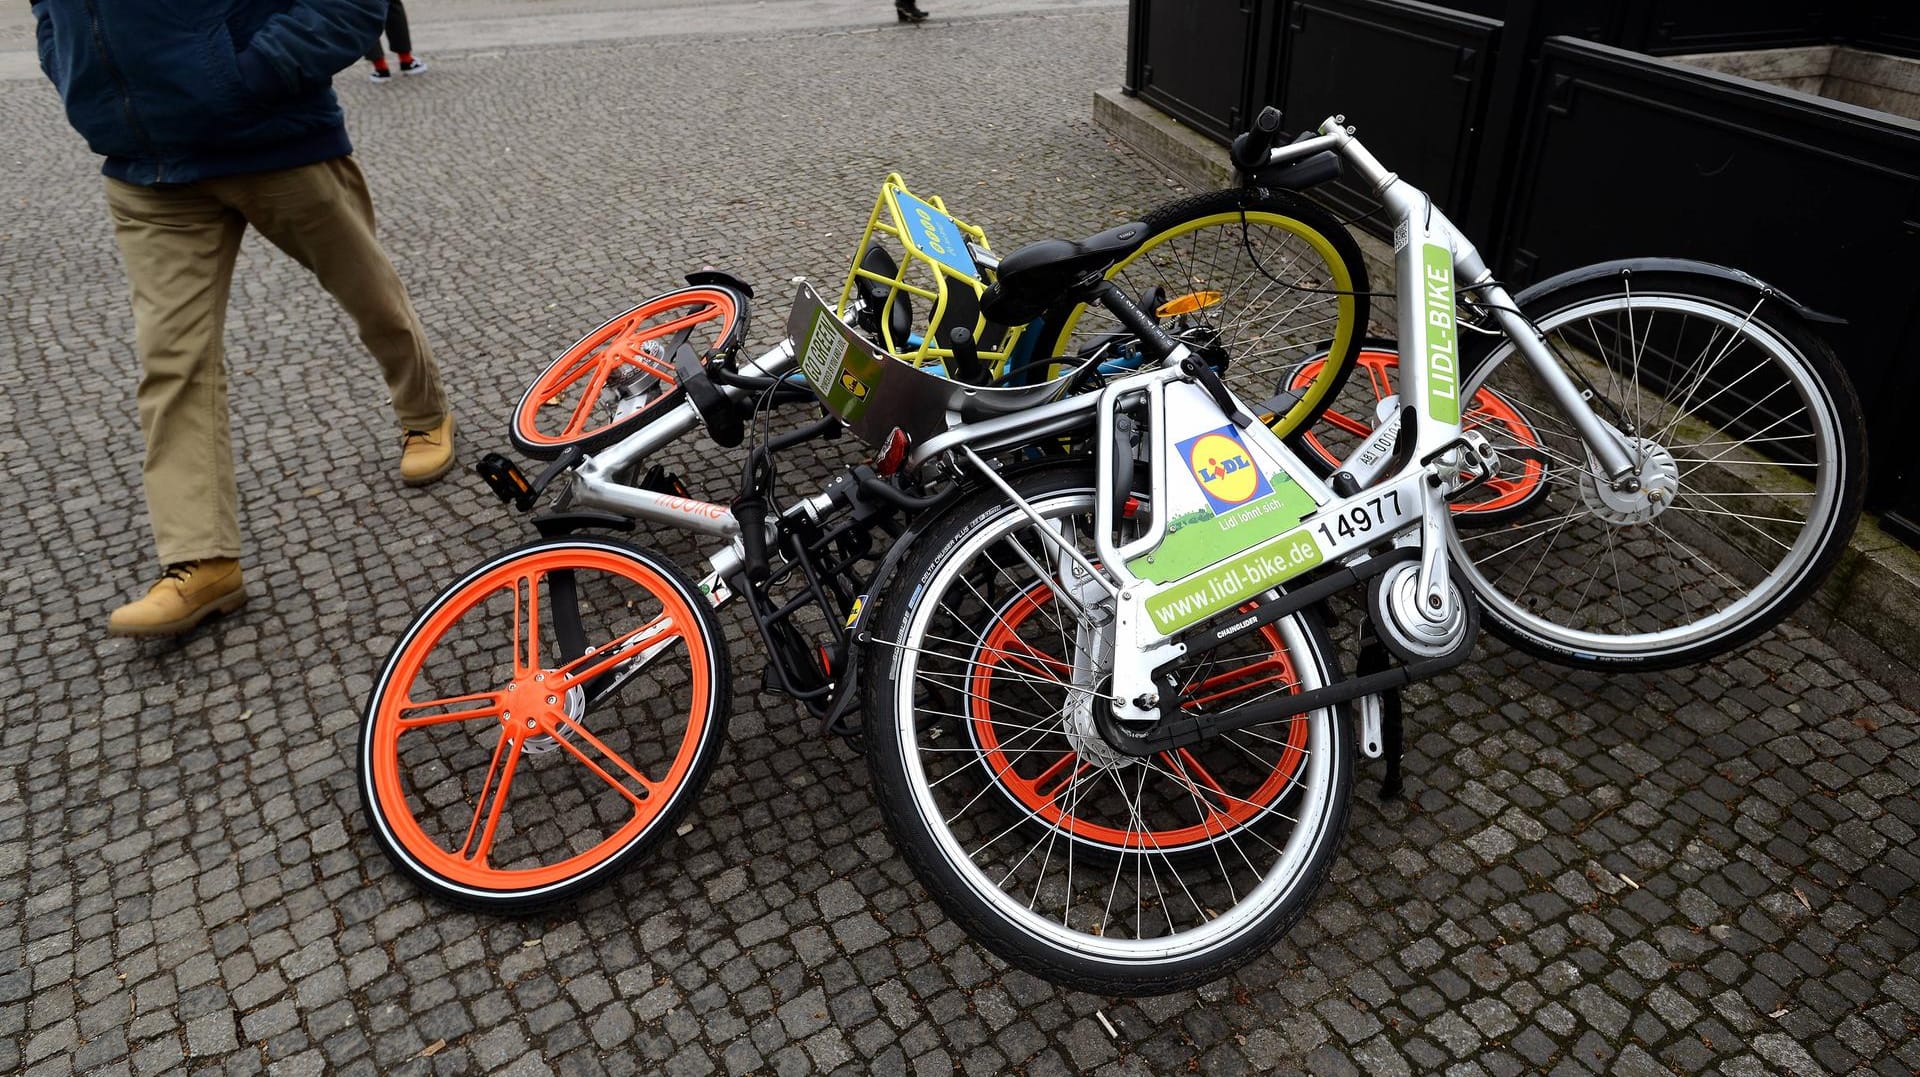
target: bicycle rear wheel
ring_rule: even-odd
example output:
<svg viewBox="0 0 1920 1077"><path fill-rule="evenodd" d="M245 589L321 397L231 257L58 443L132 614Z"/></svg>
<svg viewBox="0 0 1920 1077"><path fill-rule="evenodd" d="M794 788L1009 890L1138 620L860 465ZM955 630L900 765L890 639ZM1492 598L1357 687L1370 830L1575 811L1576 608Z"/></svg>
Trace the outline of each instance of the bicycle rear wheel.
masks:
<svg viewBox="0 0 1920 1077"><path fill-rule="evenodd" d="M422 612L395 646L371 694L362 721L359 745L360 790L375 839L397 867L423 889L455 904L493 911L525 911L567 898L607 881L670 834L702 788L723 744L730 694L724 643L696 587L659 555L598 538L542 540L498 556L468 572Z"/></svg>
<svg viewBox="0 0 1920 1077"><path fill-rule="evenodd" d="M1774 293L1701 274L1637 271L1571 283L1521 300L1522 309L1591 398L1595 414L1625 435L1641 481L1637 493L1618 491L1596 474L1583 443L1527 364L1504 339L1470 369L1464 392L1496 392L1530 422L1547 463L1546 494L1502 526L1452 533L1452 550L1495 631L1525 650L1563 663L1600 668L1661 668L1695 662L1735 647L1774 626L1823 580L1843 551L1860 510L1865 468L1862 411L1847 379L1825 343Z"/></svg>
<svg viewBox="0 0 1920 1077"><path fill-rule="evenodd" d="M1137 818L1115 799L1071 795L1100 765L1061 721L1035 721L1067 714L1074 704L1070 665L1059 654L1063 627L1074 619L1051 583L1037 582L1024 590L1017 588L997 610L979 609L985 629L964 661L964 732L993 788L1045 840L1075 843L1092 863L1148 852L1176 864L1207 863L1243 842L1257 844L1274 822L1272 814L1301 773L1309 725L1298 721L1159 754L1148 766L1153 776L1135 792L1177 797L1181 809L1169 817ZM1220 709L1271 695L1297 693L1302 678L1282 630L1269 624L1247 639L1181 665L1175 671L1182 710ZM998 595L1010 581L988 578L967 585ZM927 669L933 656L923 657L927 677L947 676Z"/></svg>
<svg viewBox="0 0 1920 1077"><path fill-rule="evenodd" d="M1286 388L1287 375L1311 355L1322 352L1331 357L1296 400L1280 405L1267 424L1283 438L1309 426L1346 380L1369 317L1367 274L1361 252L1346 228L1322 208L1286 193L1222 190L1194 196L1154 209L1142 218L1150 234L1140 247L1106 274L1132 298L1157 294L1163 328L1181 335L1197 331L1215 339L1228 360L1223 379L1249 406L1257 409ZM1099 305L1063 304L1046 313L1034 354L1050 358L1080 354L1125 333L1112 314Z"/></svg>
<svg viewBox="0 0 1920 1077"><path fill-rule="evenodd" d="M936 901L975 939L1007 961L1056 983L1111 996L1159 994L1207 983L1260 956L1299 919L1324 881L1345 829L1352 778L1352 737L1342 710L1329 708L1220 735L1186 750L1139 760L1116 751L1091 722L1091 707L1108 704L1098 682L1073 684L1065 670L1096 652L1079 650L1080 618L1053 596L1058 558L1021 508L988 490L957 505L930 527L898 570L905 583L878 596L866 667L879 675L866 697L866 744L880 808L897 848ZM1201 657L1178 677L1182 705L1224 710L1272 695L1310 691L1338 677L1333 651L1314 611L1302 611L1243 641L1246 651ZM1079 464L1016 476L1013 484L1044 521L1090 553L1094 487Z"/></svg>

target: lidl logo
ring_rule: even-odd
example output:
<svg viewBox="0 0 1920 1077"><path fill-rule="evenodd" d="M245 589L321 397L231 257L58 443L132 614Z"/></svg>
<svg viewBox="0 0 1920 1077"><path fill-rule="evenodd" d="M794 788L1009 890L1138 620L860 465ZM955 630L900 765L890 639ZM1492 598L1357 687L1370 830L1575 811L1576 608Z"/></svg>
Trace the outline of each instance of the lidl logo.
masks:
<svg viewBox="0 0 1920 1077"><path fill-rule="evenodd" d="M1273 489L1230 424L1180 443L1178 447L1216 516L1234 510L1271 494Z"/></svg>

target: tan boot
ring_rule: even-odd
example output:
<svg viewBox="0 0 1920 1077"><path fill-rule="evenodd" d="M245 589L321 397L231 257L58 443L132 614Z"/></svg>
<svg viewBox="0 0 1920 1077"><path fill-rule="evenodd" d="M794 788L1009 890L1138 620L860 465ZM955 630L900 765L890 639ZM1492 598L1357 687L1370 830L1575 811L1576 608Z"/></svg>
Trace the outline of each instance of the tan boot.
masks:
<svg viewBox="0 0 1920 1077"><path fill-rule="evenodd" d="M435 482L451 470L455 462L453 442L454 420L449 413L438 425L430 430L406 430L403 437L403 450L400 468L403 481L408 486L423 486Z"/></svg>
<svg viewBox="0 0 1920 1077"><path fill-rule="evenodd" d="M191 631L211 615L233 612L244 604L247 597L238 561L233 559L205 559L169 566L160 580L150 588L145 597L120 607L110 615L108 631L111 636L164 637L181 635Z"/></svg>

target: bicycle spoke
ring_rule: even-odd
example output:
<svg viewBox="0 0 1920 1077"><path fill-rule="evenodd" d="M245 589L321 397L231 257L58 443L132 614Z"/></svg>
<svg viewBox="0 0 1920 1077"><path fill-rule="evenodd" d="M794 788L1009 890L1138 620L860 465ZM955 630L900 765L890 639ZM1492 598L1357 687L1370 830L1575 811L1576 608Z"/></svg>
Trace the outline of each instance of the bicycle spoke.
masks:
<svg viewBox="0 0 1920 1077"><path fill-rule="evenodd" d="M577 686L581 686L633 659L652 656L647 652L659 653L655 648L660 648L682 637L670 615L663 613L646 623L616 638L608 644L562 665L554 671L558 682L557 692L563 692Z"/></svg>
<svg viewBox="0 0 1920 1077"><path fill-rule="evenodd" d="M411 729L440 724L500 716L504 709L504 697L499 693L473 693L464 695L421 702L407 702L401 708L401 715L395 723L403 729ZM407 712L448 707L459 707L468 704L478 704L461 709L413 717L407 717Z"/></svg>
<svg viewBox="0 0 1920 1077"><path fill-rule="evenodd" d="M461 858L484 865L492 847L501 813L521 754L516 749L516 743L511 732L503 731L497 743L492 762L475 803L474 816L458 852Z"/></svg>
<svg viewBox="0 0 1920 1077"><path fill-rule="evenodd" d="M528 677L542 667L539 607L539 584L545 573L535 571L520 575L513 582L515 606L514 615L514 630L515 648L513 668L516 679Z"/></svg>

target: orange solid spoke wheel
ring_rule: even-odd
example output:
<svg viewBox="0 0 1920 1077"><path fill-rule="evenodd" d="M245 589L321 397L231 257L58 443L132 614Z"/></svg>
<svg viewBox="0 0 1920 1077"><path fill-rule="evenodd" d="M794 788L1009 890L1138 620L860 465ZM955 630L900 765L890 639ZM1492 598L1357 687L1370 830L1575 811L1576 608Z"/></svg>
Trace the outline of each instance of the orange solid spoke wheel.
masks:
<svg viewBox="0 0 1920 1077"><path fill-rule="evenodd" d="M720 286L699 286L657 296L608 321L585 336L552 360L528 387L515 410L510 429L511 440L522 453L547 459L576 444L590 450L619 439L660 415L682 398L673 355L684 344L704 364L736 350L745 330L747 301L744 295Z"/></svg>
<svg viewBox="0 0 1920 1077"><path fill-rule="evenodd" d="M1522 507L1543 494L1548 480L1545 452L1533 427L1510 402L1494 391L1483 387L1472 396L1462 420L1463 431L1478 430L1503 458L1498 474L1451 504L1454 517L1483 520ZM1328 467L1338 467L1380 423L1379 404L1397 393L1398 353L1368 346L1356 354L1355 367L1366 379L1352 378L1341 395L1332 402L1314 427L1302 433L1299 444ZM1295 370L1289 380L1289 389L1300 390L1313 384L1326 360L1316 357Z"/></svg>
<svg viewBox="0 0 1920 1077"><path fill-rule="evenodd" d="M421 614L390 656L363 720L360 754L363 795L376 835L395 863L426 888L463 904L508 909L546 904L610 877L621 862L644 851L671 829L703 783L723 738L728 694L722 645L697 589L661 557L602 539L545 540L493 559L468 573Z"/></svg>

